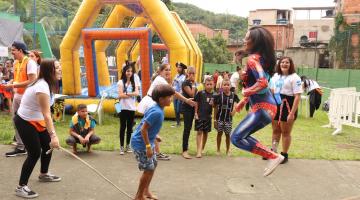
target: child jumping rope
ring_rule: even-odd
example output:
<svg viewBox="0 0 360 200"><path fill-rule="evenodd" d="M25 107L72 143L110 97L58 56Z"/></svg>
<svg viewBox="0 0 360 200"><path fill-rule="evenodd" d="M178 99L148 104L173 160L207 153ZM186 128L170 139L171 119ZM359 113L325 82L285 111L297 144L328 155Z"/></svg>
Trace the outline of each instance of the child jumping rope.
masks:
<svg viewBox="0 0 360 200"><path fill-rule="evenodd" d="M135 156L138 163L139 170L144 171L140 179L137 193L134 200L157 199L159 199L149 191L149 187L157 165L157 161L156 156L154 152L155 144L154 144L156 137L160 130L164 119L164 107L169 106L172 100L172 97L175 93L174 89L168 84L162 84L155 87L151 95L152 99L157 103L155 105L145 111L144 116L139 125L136 129L131 139L131 144L134 151Z"/></svg>

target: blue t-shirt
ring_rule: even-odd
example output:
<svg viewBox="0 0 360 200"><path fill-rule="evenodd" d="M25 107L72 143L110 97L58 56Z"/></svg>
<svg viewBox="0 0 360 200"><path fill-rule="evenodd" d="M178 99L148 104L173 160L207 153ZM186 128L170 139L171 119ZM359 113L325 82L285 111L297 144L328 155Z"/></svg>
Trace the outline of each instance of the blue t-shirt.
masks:
<svg viewBox="0 0 360 200"><path fill-rule="evenodd" d="M152 147L153 148L154 147L154 143L156 136L159 132L162 126L162 125L164 118L164 113L162 108L157 104L147 110L144 115L140 123L134 132L131 138L131 145L134 150L141 151L146 151L146 147L141 133L141 129L143 125L145 122L149 125L148 134L149 140Z"/></svg>

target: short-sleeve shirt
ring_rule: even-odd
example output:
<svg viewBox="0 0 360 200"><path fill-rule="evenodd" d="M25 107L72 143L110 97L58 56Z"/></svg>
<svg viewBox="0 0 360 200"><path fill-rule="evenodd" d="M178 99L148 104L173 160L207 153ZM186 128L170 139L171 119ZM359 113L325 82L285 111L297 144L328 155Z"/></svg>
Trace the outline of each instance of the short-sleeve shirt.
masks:
<svg viewBox="0 0 360 200"><path fill-rule="evenodd" d="M192 97L188 94L187 95L186 91L183 89L188 86L188 88L189 86L191 90L193 86L193 83L189 80L185 80L182 85L183 96L186 98L194 98ZM193 111L194 109L193 107L184 102L182 102L182 111Z"/></svg>
<svg viewBox="0 0 360 200"><path fill-rule="evenodd" d="M44 120L44 119L41 108L36 96L38 93L42 93L48 95L50 100L50 93L49 86L45 80L43 79L39 79L39 80L25 90L25 93L24 93L18 110L17 113L21 118L27 121L39 121Z"/></svg>
<svg viewBox="0 0 360 200"><path fill-rule="evenodd" d="M122 110L126 110L135 111L136 109L135 101L136 103L136 97L134 96L130 96L132 97L124 98L120 98L120 102L121 108ZM132 93L134 91L131 83L129 84L125 84L125 86L124 88L123 80L119 80L117 84L118 86L123 88L123 92ZM135 87L139 87L138 83L135 80Z"/></svg>
<svg viewBox="0 0 360 200"><path fill-rule="evenodd" d="M199 119L204 120L211 119L212 115L212 110L214 101L214 97L213 93L209 93L204 90L199 92L195 95L194 101L195 100L198 104L198 115Z"/></svg>
<svg viewBox="0 0 360 200"><path fill-rule="evenodd" d="M147 95L151 96L153 91L156 86L164 84L168 84L168 83L162 76L158 75L151 84L149 89L148 90Z"/></svg>
<svg viewBox="0 0 360 200"><path fill-rule="evenodd" d="M235 93L231 92L229 96L226 95L222 92L216 96L215 97L214 102L217 107L218 111L217 110L216 120L220 121L231 122L232 122L232 118L231 113L233 109L235 103L239 102L239 98L238 97Z"/></svg>
<svg viewBox="0 0 360 200"><path fill-rule="evenodd" d="M141 86L141 82L140 78L138 74L134 73L134 81L136 86L140 87Z"/></svg>
<svg viewBox="0 0 360 200"><path fill-rule="evenodd" d="M274 91L275 94L278 93L289 96L293 96L296 94L300 94L303 92L301 78L295 73L288 75L282 75L276 74L272 77L271 82L271 86Z"/></svg>
<svg viewBox="0 0 360 200"><path fill-rule="evenodd" d="M148 134L148 136L151 146L154 147L154 143L157 135L161 129L164 118L164 114L163 109L158 105L160 104L156 104L156 105L148 109L145 113L140 123L134 132L131 138L131 145L134 150L141 151L145 151L146 149L145 143L142 136L141 131L142 126L145 122L149 125L149 129L147 130Z"/></svg>
<svg viewBox="0 0 360 200"><path fill-rule="evenodd" d="M27 64L27 74L37 74L38 70L38 65L34 60L30 59L29 60Z"/></svg>
<svg viewBox="0 0 360 200"><path fill-rule="evenodd" d="M307 87L306 92L309 92L315 89L320 88L319 84L315 81L313 80L308 79L304 81L306 83Z"/></svg>
<svg viewBox="0 0 360 200"><path fill-rule="evenodd" d="M177 74L174 79L173 82L173 87L175 91L181 93L182 91L182 85L186 78L184 74Z"/></svg>
<svg viewBox="0 0 360 200"><path fill-rule="evenodd" d="M240 78L239 73L238 72L234 72L231 76L230 80L231 86L232 87L237 87L237 85L236 85L238 82Z"/></svg>

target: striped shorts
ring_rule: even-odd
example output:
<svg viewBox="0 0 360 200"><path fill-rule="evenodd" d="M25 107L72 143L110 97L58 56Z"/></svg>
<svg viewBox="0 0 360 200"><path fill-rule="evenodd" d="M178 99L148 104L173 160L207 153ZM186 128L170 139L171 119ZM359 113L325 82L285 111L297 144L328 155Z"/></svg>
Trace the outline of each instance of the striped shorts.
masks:
<svg viewBox="0 0 360 200"><path fill-rule="evenodd" d="M226 134L230 134L232 130L232 122L220 121L217 122L218 124L217 130L219 133L224 132Z"/></svg>

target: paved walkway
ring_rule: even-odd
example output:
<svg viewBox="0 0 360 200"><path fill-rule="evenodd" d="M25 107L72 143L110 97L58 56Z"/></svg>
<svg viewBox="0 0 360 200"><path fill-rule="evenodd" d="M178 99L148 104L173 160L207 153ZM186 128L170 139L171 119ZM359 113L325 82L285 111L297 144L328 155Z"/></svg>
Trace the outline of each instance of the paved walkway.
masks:
<svg viewBox="0 0 360 200"><path fill-rule="evenodd" d="M291 159L288 164L280 166L273 174L266 178L261 175L267 162L258 158L222 157L204 157L200 159L185 160L179 156L172 156L172 161L160 161L154 177L151 189L158 194L159 199L164 200L266 200L351 200L360 199L360 161L336 161ZM127 198L80 162L63 152L55 151L51 165L51 172L62 177L62 181L57 183L41 183L37 181L39 167L38 163L29 181L29 186L41 195L36 199L43 200L126 200ZM132 154L121 156L116 152L104 152L96 151L90 154L80 153L79 156L92 165L112 181L129 194L134 195L136 191L140 173L137 169L137 164ZM20 199L14 195L14 189L17 185L20 172L25 156L10 158L0 155L0 200ZM0 144L0 151L2 155L13 147Z"/></svg>

